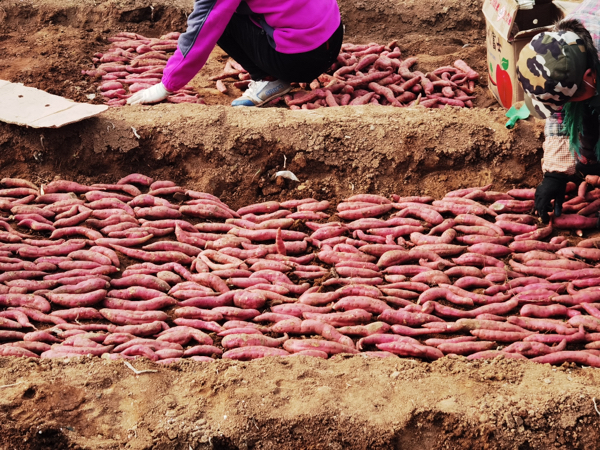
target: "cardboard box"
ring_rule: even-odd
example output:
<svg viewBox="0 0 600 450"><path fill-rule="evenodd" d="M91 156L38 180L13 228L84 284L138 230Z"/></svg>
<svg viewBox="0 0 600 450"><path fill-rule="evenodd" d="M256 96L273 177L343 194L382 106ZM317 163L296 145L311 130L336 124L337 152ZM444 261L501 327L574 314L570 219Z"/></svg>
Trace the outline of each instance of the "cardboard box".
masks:
<svg viewBox="0 0 600 450"><path fill-rule="evenodd" d="M554 22L565 16L565 6L547 0L536 0L536 4L532 10L519 10L517 2L513 0L485 0L482 8L486 21L487 66L488 72L488 87L502 106L509 108L515 103L523 100L524 94L516 75L516 64L521 50L537 34L550 28ZM576 3L571 4L575 7L579 5Z"/></svg>

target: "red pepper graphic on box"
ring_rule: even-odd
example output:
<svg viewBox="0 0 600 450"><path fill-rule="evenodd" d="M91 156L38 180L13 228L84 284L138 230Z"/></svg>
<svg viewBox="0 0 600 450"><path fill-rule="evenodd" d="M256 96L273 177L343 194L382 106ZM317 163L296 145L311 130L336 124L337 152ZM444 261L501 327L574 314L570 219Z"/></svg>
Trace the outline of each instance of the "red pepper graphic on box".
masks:
<svg viewBox="0 0 600 450"><path fill-rule="evenodd" d="M496 80L492 79L493 68L491 63L489 69L490 80L497 89L501 104L508 109L512 104L512 97L513 89L510 77L506 70L509 65L509 61L504 57L501 62L502 66L496 64Z"/></svg>

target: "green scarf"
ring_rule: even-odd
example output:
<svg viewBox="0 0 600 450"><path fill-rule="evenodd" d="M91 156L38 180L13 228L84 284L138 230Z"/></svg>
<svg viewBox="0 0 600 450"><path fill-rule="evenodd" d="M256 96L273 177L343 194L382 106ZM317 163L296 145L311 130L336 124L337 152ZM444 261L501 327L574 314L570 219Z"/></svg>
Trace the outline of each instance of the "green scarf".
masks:
<svg viewBox="0 0 600 450"><path fill-rule="evenodd" d="M583 134L583 120L586 114L600 115L600 96L597 89L596 95L588 100L579 102L570 102L565 104L563 108L564 117L563 120L563 126L566 132L569 136L570 150L573 155L581 155L580 150L580 135ZM600 161L600 139L596 144L594 149L597 160ZM600 75L600 70L596 72Z"/></svg>

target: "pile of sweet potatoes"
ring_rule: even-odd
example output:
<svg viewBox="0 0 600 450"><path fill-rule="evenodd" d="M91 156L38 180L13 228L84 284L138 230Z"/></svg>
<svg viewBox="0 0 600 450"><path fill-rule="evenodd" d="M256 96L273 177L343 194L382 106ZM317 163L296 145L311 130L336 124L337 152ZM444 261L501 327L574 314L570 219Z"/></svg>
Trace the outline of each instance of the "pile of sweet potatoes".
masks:
<svg viewBox="0 0 600 450"><path fill-rule="evenodd" d="M395 40L386 45L372 43L364 45L343 44L341 52L330 70L309 84L299 83L302 89L284 97L285 103L291 109L316 109L322 107L375 104L397 106L422 106L432 108L442 108L446 106L473 107L475 82L480 76L462 60L455 61L453 66L443 66L427 73L410 69L418 62L416 57L403 58ZM164 68L171 54L177 47L178 32L169 33L158 39L144 37L135 33L122 32L108 38L112 45L103 53L96 53L93 58L94 68L81 73L101 80L98 90L110 107L123 106L132 94L160 82ZM222 80L233 79L235 88L244 89L250 84L250 76L245 69L233 60L229 58L222 73L211 78L220 92L227 93L228 89ZM174 103L204 103L191 86L186 86L168 97L166 101ZM271 103L275 105L283 99L277 98Z"/></svg>
<svg viewBox="0 0 600 450"><path fill-rule="evenodd" d="M216 196L133 173L112 184L83 185L62 179L39 187L23 179L3 178L0 188L0 356L57 357L95 355L113 359L145 357L163 364L186 358L208 362L218 357L245 360L269 356L304 355L325 358L338 353L361 353L370 357L414 357L432 361L451 353L473 359L500 356L558 364L568 361L600 368L600 250L596 248L600 238L593 237L577 242L565 229L581 234L598 227L600 189L570 185L564 215L544 227L532 214L534 189L493 192L489 186L456 190L439 200L424 196L387 197L371 194L356 194L333 206L327 201L310 198L262 202L234 210Z"/></svg>
<svg viewBox="0 0 600 450"><path fill-rule="evenodd" d="M304 83L300 84L301 90L284 97L286 105L293 109L316 109L322 107L330 107L373 104L380 105L389 105L398 107L419 105L431 108L443 108L447 105L458 107L473 107L475 82L480 76L462 60L455 61L453 66L443 66L426 73L410 69L419 61L414 57L402 59L402 54L395 40L386 45L372 43L364 45L344 44L336 62L329 71L311 82L308 86ZM229 60L221 74L210 79L217 80L217 89L226 94L227 89L222 80L229 78L237 80L233 86L243 89L248 85L249 75L235 61ZM277 104L281 99L275 99L271 104Z"/></svg>
<svg viewBox="0 0 600 450"><path fill-rule="evenodd" d="M121 32L107 39L112 45L103 53L96 53L93 58L94 68L89 70L82 70L82 74L101 79L98 89L102 97L106 99L106 104L112 107L124 106L128 98L134 93L157 84L161 81L164 68L169 58L177 48L177 39L181 33L175 32L169 33L157 39L144 37L135 33ZM173 103L204 103L191 86L186 86L168 97L165 101Z"/></svg>

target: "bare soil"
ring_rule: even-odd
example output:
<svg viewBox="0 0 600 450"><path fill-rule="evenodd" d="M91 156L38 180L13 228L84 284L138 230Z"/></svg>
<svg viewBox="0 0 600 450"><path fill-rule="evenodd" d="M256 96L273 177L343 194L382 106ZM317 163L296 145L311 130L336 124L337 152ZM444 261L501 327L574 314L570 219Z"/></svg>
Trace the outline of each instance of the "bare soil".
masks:
<svg viewBox="0 0 600 450"><path fill-rule="evenodd" d="M600 375L593 369L565 365L559 368L527 362L502 360L476 362L447 357L432 364L405 359L380 360L339 356L326 361L302 357L241 362L195 363L187 360L165 368L143 360L132 363L137 368L157 371L137 375L122 363L92 358L35 361L0 357L0 449L119 449L285 449L289 448L332 449L599 449L598 412ZM366 106L294 112L283 108L236 110L226 106L240 93L232 88L229 95L219 94L207 77L219 73L227 56L218 48L193 82L209 105L162 105L112 109L101 116L59 129L27 129L0 123L0 176L20 176L42 184L58 177L83 182L111 182L128 173L140 172L218 195L234 208L265 199L287 199L308 196L336 201L354 192L440 195L455 188L493 183L495 190L534 186L539 182L543 123L532 119L518 123L514 130L506 130L504 112L488 93L483 75L474 109L435 110ZM91 55L107 47L107 37L119 31L134 31L154 38L169 31L183 31L192 2L178 0L148 4L138 1L1 0L0 9L0 78L22 83L81 102L96 91L95 83L79 72L91 66ZM485 28L480 1L392 0L375 2L339 0L348 42L365 43L398 39L404 55L419 57L418 69L426 71L460 58L485 75ZM272 174L286 167L301 180L277 185Z"/></svg>

